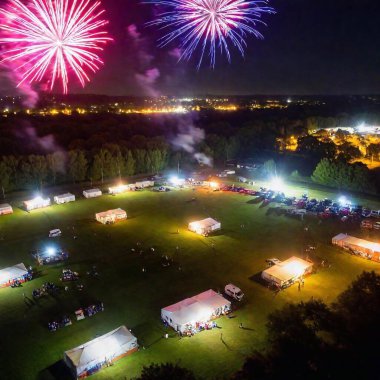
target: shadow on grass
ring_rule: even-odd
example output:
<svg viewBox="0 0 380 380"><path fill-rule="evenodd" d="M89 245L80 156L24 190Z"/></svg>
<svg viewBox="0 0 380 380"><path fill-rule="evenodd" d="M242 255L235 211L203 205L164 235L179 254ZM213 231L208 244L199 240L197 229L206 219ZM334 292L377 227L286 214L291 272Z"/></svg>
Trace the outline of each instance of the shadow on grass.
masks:
<svg viewBox="0 0 380 380"><path fill-rule="evenodd" d="M286 210L278 206L276 207L269 207L267 211L266 210L266 215L269 216L271 215L282 216L286 214Z"/></svg>
<svg viewBox="0 0 380 380"><path fill-rule="evenodd" d="M261 276L262 271L260 271L250 277L249 276L249 280L253 281L260 284L261 285L267 287L268 284Z"/></svg>
<svg viewBox="0 0 380 380"><path fill-rule="evenodd" d="M74 379L74 378L69 369L62 360L60 360L49 367L45 369L38 374L37 380L70 380Z"/></svg>
<svg viewBox="0 0 380 380"><path fill-rule="evenodd" d="M263 199L260 197L256 197L256 198L251 199L245 203L249 204L253 204L256 205L262 202Z"/></svg>

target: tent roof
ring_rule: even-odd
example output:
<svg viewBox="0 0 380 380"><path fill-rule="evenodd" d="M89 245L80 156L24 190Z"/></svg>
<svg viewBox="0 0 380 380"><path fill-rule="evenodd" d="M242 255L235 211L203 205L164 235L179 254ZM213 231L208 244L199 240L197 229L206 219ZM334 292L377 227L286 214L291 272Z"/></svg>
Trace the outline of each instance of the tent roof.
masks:
<svg viewBox="0 0 380 380"><path fill-rule="evenodd" d="M26 268L24 264L20 263L11 267L5 268L0 270L0 284L2 284L6 283L11 280L15 279L27 274L28 273Z"/></svg>
<svg viewBox="0 0 380 380"><path fill-rule="evenodd" d="M199 221L197 221L191 222L190 225L197 224L198 227L203 228L211 227L212 226L221 223L211 218L207 218Z"/></svg>
<svg viewBox="0 0 380 380"><path fill-rule="evenodd" d="M119 351L121 347L128 344L136 339L125 326L121 326L116 329L97 338L75 348L65 352L65 354L72 362L77 367L82 367L94 361L100 360L104 360L104 358L110 358L114 353Z"/></svg>
<svg viewBox="0 0 380 380"><path fill-rule="evenodd" d="M341 233L337 235L332 238L332 240L339 241L344 239L347 238L348 235L343 233Z"/></svg>
<svg viewBox="0 0 380 380"><path fill-rule="evenodd" d="M10 204L0 204L0 209L3 209L12 208Z"/></svg>
<svg viewBox="0 0 380 380"><path fill-rule="evenodd" d="M101 190L96 188L92 189L83 190L85 191L83 192L89 193L93 193L97 192L95 193L101 192Z"/></svg>
<svg viewBox="0 0 380 380"><path fill-rule="evenodd" d="M66 194L62 194L55 196L58 198L63 198L75 196L73 194L69 193L64 193Z"/></svg>
<svg viewBox="0 0 380 380"><path fill-rule="evenodd" d="M344 240L345 243L358 246L363 248L371 250L375 252L380 252L380 243L371 242L363 239L361 239L347 235L346 234L346 238Z"/></svg>
<svg viewBox="0 0 380 380"><path fill-rule="evenodd" d="M226 305L230 305L232 303L211 289L190 298L185 299L175 304L163 308L163 310L167 312L172 313L172 317L176 322L180 324L184 324L193 321L201 321L209 317L213 312L215 310Z"/></svg>
<svg viewBox="0 0 380 380"><path fill-rule="evenodd" d="M126 214L126 211L121 209L122 208L118 208L116 209L110 210L102 212L96 214L97 217L104 217L113 215L117 214L124 215Z"/></svg>
<svg viewBox="0 0 380 380"><path fill-rule="evenodd" d="M313 265L312 263L304 260L294 256L263 271L267 274L282 281L286 281L291 279L295 277L299 277L301 275L309 268Z"/></svg>

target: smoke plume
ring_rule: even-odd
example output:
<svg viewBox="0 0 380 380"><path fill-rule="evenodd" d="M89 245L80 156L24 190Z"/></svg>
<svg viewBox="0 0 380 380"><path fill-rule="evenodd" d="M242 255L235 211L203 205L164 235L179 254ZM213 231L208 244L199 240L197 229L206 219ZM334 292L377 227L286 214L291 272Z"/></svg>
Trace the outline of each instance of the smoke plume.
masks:
<svg viewBox="0 0 380 380"><path fill-rule="evenodd" d="M185 125L181 124L179 127L180 131L177 135L171 142L174 147L181 149L189 153L197 160L199 164L203 164L208 166L212 166L212 159L203 153L199 152L197 148L200 143L205 140L205 133L202 129L195 127L190 123Z"/></svg>
<svg viewBox="0 0 380 380"><path fill-rule="evenodd" d="M154 59L153 55L149 53L149 45L147 40L141 36L141 34L135 24L132 24L127 27L127 33L133 44L136 52L135 71L136 69L135 79L138 85L144 93L146 95L152 97L158 97L160 94L156 87L156 83L160 76L160 72L158 68L153 66L152 63Z"/></svg>

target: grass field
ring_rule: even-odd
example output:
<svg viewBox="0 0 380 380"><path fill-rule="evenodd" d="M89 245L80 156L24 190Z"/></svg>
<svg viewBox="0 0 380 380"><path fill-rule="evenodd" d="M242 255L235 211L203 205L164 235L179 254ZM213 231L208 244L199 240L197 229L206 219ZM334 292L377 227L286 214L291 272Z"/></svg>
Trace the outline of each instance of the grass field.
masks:
<svg viewBox="0 0 380 380"><path fill-rule="evenodd" d="M192 369L196 374L205 378L227 378L241 366L245 357L255 349L262 350L265 346L265 325L267 314L288 302L307 300L313 295L331 303L362 270L380 270L379 265L343 253L330 245L331 238L335 233L352 231L354 235L377 238L360 231L357 226L350 226L338 221L325 221L321 224L314 218L300 220L277 215L251 198L243 195L203 190L180 190L167 193L135 192L87 200L83 199L71 204L55 206L29 213L16 208L14 215L0 217L0 268L22 262L34 265L30 255L32 249L49 243L48 230L59 227L64 235L55 241L70 252L69 264L41 268L41 276L17 289L0 289L1 367L1 379L18 379L53 378L51 367L62 358L65 351L124 324L137 336L140 346L146 347L93 376L93 379L123 379L137 376L143 366L153 362L174 362ZM238 308L233 319L221 318L217 323L223 328L200 333L194 337L179 340L169 328L170 339L162 339L166 331L160 320L161 308L210 288L221 291L227 282L232 282L241 287L247 296ZM292 255L303 256L303 246L306 241L316 245L316 256L327 260L332 264L306 279L304 288L299 292L296 286L275 294L254 280L253 276L266 267L265 259L270 257L287 258ZM73 283L69 284L70 290L55 297L46 297L34 303L25 302L23 293L32 299L32 290L48 280L56 283L63 266L80 272L84 290L79 292ZM188 222L210 216L222 222L222 231L213 237L203 238L187 231ZM127 210L128 220L112 226L99 225L94 219L94 213L117 207ZM82 321L74 321L73 312L81 306L86 306L95 300L102 300L105 306L104 312ZM55 315L71 314L73 325L54 332L48 332L47 323ZM172 256L176 264L162 268L160 255ZM94 264L101 277L97 280L86 275ZM143 253L131 252L141 242ZM326 197L325 193L310 193L311 196ZM248 329L239 329L240 321ZM308 224L309 232L303 231ZM222 331L224 342L219 338Z"/></svg>

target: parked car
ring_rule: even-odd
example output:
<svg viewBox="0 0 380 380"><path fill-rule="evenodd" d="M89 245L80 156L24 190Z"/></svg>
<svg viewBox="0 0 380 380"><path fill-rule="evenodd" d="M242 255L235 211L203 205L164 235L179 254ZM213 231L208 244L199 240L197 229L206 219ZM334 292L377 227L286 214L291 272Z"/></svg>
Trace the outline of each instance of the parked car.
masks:
<svg viewBox="0 0 380 380"><path fill-rule="evenodd" d="M52 229L54 230L50 230L49 233L49 238L58 237L62 235L62 233L60 229Z"/></svg>
<svg viewBox="0 0 380 380"><path fill-rule="evenodd" d="M238 301L241 301L244 296L244 294L241 290L241 289L231 283L226 285L224 290L227 295Z"/></svg>
<svg viewBox="0 0 380 380"><path fill-rule="evenodd" d="M267 259L265 260L268 265L271 266L281 263L281 260L280 260L276 258L269 258L271 259Z"/></svg>

